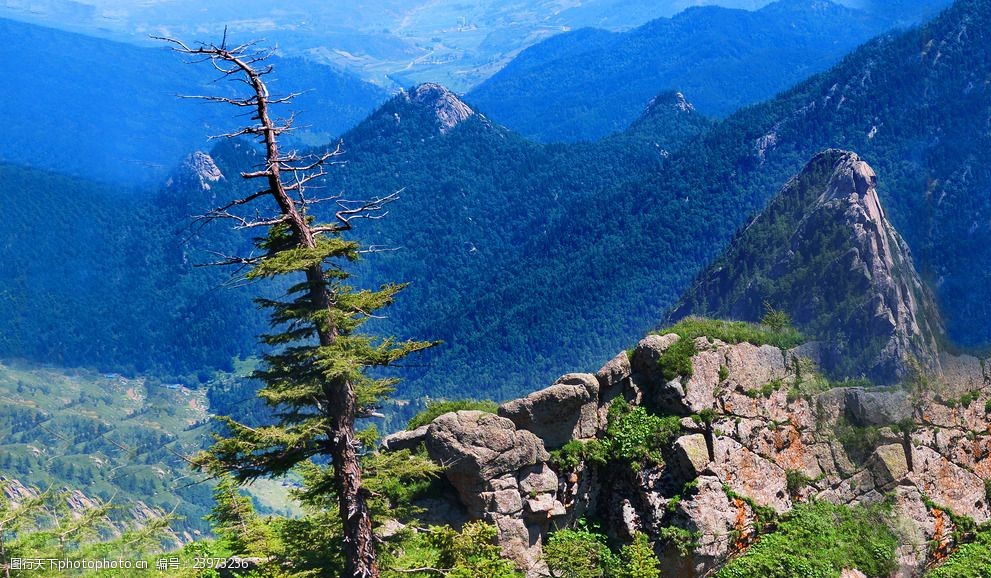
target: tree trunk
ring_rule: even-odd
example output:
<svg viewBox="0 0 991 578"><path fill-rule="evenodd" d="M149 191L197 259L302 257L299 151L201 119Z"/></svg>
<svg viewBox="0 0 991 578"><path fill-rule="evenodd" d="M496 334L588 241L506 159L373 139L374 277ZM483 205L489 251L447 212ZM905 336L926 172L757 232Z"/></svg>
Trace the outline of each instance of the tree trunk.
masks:
<svg viewBox="0 0 991 578"><path fill-rule="evenodd" d="M343 548L345 563L344 578L379 578L371 518L362 486L362 475L355 437L356 397L351 384L347 382L324 384L324 397L329 400L328 411L332 425L328 450L331 457L335 484L344 533ZM307 270L307 278L310 285L310 298L315 310L329 309L331 304L323 282L323 272L318 266ZM337 337L336 327L322 327L318 325L318 334L321 345L331 345Z"/></svg>
<svg viewBox="0 0 991 578"><path fill-rule="evenodd" d="M344 536L345 570L344 576L348 578L379 578L371 519L361 482L361 472L352 428L342 427L333 436L331 454L333 461L335 484L338 494L340 511L343 518Z"/></svg>

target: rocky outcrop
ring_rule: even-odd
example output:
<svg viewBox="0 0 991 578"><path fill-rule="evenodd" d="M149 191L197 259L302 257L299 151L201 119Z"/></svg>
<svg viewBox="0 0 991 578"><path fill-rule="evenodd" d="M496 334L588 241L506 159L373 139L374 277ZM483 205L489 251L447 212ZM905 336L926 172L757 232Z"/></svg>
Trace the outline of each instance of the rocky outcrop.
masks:
<svg viewBox="0 0 991 578"><path fill-rule="evenodd" d="M816 156L801 173L792 179L763 213L742 232L732 248L699 279L670 316L673 321L691 314L759 321L769 305L790 314L800 329L819 343L805 352L817 359L826 371L837 377L854 377L865 374L878 383L895 383L919 367L933 374L941 373L937 343L944 330L932 293L916 272L909 248L887 219L877 194L877 179L871 167L854 153L830 149Z"/></svg>
<svg viewBox="0 0 991 578"><path fill-rule="evenodd" d="M984 404L991 402L991 389L984 388L982 362L962 360L954 362L965 383L980 385L964 395L965 405L944 396L960 390L938 382L927 390L845 388L825 390L811 363L794 350L697 338L689 374L665 382L656 362L682 338L671 334L648 336L635 347L631 357L622 352L594 374L568 374L544 390L502 405L499 416L470 410L442 415L426 428L387 438L382 447L393 449L423 443L432 459L446 467L445 475L469 517L494 523L504 552L533 578L547 575L541 560L542 543L551 531L589 514L605 521L607 532L626 540L635 532L647 533L662 561L664 576L704 576L759 539L759 508L783 514L799 503L814 499L842 504L873 503L892 499L899 532L908 537L898 551L899 576L916 576L931 560L932 550L919 544L942 543L945 552L953 546L952 516L966 516L979 523L991 520L985 480L991 480L991 437ZM664 460L631 471L629 464L611 462L604 467L586 463L567 469L556 466L547 450L574 439L602 439L608 406L619 397L651 407L651 411L684 416L681 434L660 450ZM663 528L681 528L698 538L685 556L684 545L672 542ZM709 412L708 428L697 416Z"/></svg>
<svg viewBox="0 0 991 578"><path fill-rule="evenodd" d="M541 538L546 532L551 518L566 514L565 507L557 500L558 478L546 463L549 457L540 438L526 430L518 430L511 420L479 411L460 411L442 415L428 426L425 443L430 458L445 467L445 476L457 491L461 501L472 518L485 520L496 524L500 544L506 557L515 561L520 567L536 572L540 571Z"/></svg>
<svg viewBox="0 0 991 578"><path fill-rule="evenodd" d="M446 88L436 83L424 83L415 88L412 93L405 95L409 102L417 106L430 109L435 117L440 133L445 134L475 114L473 110L453 93Z"/></svg>
<svg viewBox="0 0 991 578"><path fill-rule="evenodd" d="M187 192L200 191L210 191L213 185L222 180L224 176L210 155L204 152L198 151L187 156L179 167L166 182L166 188L175 189Z"/></svg>
<svg viewBox="0 0 991 578"><path fill-rule="evenodd" d="M559 448L572 439L585 439L594 438L598 429L598 398L599 382L595 376L587 374L569 374L559 379L556 383L545 389L506 403L499 407L499 415L508 418L519 428L531 431L543 440L545 447L552 449Z"/></svg>
<svg viewBox="0 0 991 578"><path fill-rule="evenodd" d="M382 439L380 446L381 449L386 451L413 450L425 442L429 426L425 425L410 431L402 431L389 435Z"/></svg>

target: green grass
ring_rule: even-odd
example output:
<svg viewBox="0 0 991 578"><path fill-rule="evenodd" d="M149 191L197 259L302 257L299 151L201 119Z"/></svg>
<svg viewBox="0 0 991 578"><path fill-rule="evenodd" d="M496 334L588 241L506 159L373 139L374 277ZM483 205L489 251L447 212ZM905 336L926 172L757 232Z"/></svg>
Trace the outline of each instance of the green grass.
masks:
<svg viewBox="0 0 991 578"><path fill-rule="evenodd" d="M991 578L991 530L985 530L977 534L974 541L962 545L940 565L925 574L926 578Z"/></svg>
<svg viewBox="0 0 991 578"><path fill-rule="evenodd" d="M784 387L783 381L779 379L775 379L765 384L757 389L751 389L744 392L747 396L755 399L759 397L770 398L773 393Z"/></svg>
<svg viewBox="0 0 991 578"><path fill-rule="evenodd" d="M692 362L692 358L698 353L698 349L692 339L682 338L667 348L661 355L657 362L658 366L661 370L662 377L667 382L671 381L680 377L684 381L691 378L694 370Z"/></svg>
<svg viewBox="0 0 991 578"><path fill-rule="evenodd" d="M663 451L681 431L680 418L676 416L660 416L652 414L642 407L633 406L620 398L613 401L609 409L607 429L604 438L583 442L574 439L561 448L551 452L551 463L561 471L572 471L582 462L604 465L611 463L621 463L629 465L635 471L646 465L663 463Z"/></svg>
<svg viewBox="0 0 991 578"><path fill-rule="evenodd" d="M871 578L887 577L896 568L895 555L898 539L890 528L891 516L889 506L853 507L817 502L798 506L780 519L775 531L762 537L746 553L730 562L716 574L716 578L838 578L843 569L857 568Z"/></svg>
<svg viewBox="0 0 991 578"><path fill-rule="evenodd" d="M804 342L803 335L791 326L775 327L759 324L737 321L718 320L694 316L690 316L683 319L674 325L656 332L660 335L674 333L685 339L694 339L698 337L706 337L711 340L716 339L730 344L749 343L759 346L770 345L784 349L790 349Z"/></svg>

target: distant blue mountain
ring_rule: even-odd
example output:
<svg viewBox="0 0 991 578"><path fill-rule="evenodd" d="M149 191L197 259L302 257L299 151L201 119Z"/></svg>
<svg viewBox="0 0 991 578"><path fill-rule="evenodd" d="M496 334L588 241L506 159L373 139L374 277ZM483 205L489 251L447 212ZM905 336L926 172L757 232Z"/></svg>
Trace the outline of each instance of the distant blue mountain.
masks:
<svg viewBox="0 0 991 578"><path fill-rule="evenodd" d="M468 93L465 99L496 121L526 136L545 142L591 140L625 128L641 113L646 102L661 90L680 90L704 115L723 117L746 105L766 99L807 77L829 67L856 46L899 23L919 16L902 8L881 17L880 10L860 11L824 0L781 0L753 12L712 6L688 9L672 18L660 18L623 34L594 29L584 29L562 34L527 49L501 71ZM947 4L948 0L934 0L924 5Z"/></svg>
<svg viewBox="0 0 991 578"><path fill-rule="evenodd" d="M3 63L4 104L0 110L0 122L5 128L5 137L0 143L0 160L85 176L96 181L132 184L161 182L167 171L192 150L206 146L206 135L222 133L237 125L225 107L179 100L176 94L213 94L233 87L204 66L186 66L179 56L166 49L142 48L13 21L0 19L0 59ZM270 82L275 90L283 87L307 91L297 99L294 108L304 113L308 124L295 135L298 143L326 142L351 127L387 98L389 94L349 73L297 59L275 60L279 75Z"/></svg>

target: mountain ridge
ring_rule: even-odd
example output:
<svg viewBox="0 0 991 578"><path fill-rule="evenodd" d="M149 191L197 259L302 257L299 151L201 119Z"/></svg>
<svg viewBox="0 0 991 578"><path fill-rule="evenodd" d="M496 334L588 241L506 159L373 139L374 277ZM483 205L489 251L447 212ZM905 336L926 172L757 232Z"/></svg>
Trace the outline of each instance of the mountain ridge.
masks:
<svg viewBox="0 0 991 578"><path fill-rule="evenodd" d="M636 116L643 104L662 90L684 91L705 116L728 116L739 107L772 97L778 92L839 60L846 52L891 26L882 19L827 1L781 0L754 12L710 6L690 8L672 18L657 19L628 32L612 34L588 29L565 33L527 49L503 69L473 89L465 97L496 120L526 136L542 141L580 141L601 137L626 127Z"/></svg>

